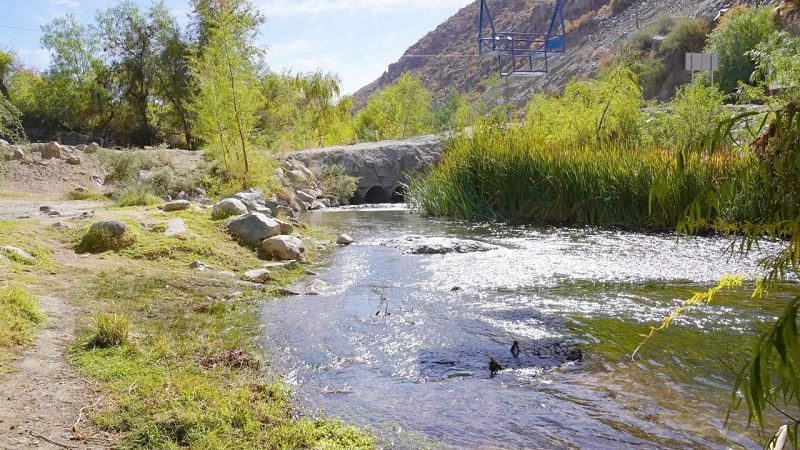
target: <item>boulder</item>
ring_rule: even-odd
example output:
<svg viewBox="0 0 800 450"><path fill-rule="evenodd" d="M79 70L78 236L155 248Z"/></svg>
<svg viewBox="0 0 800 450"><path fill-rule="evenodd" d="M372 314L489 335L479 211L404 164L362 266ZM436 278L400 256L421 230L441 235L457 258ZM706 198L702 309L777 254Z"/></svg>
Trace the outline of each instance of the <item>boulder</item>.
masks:
<svg viewBox="0 0 800 450"><path fill-rule="evenodd" d="M319 210L326 209L327 207L323 202L316 200L312 202L308 209L311 210Z"/></svg>
<svg viewBox="0 0 800 450"><path fill-rule="evenodd" d="M189 267L201 271L205 271L212 270L214 269L210 266L202 262L203 261L196 260L189 264Z"/></svg>
<svg viewBox="0 0 800 450"><path fill-rule="evenodd" d="M269 276L270 272L268 269L253 269L245 272L243 276L246 281L257 282L265 282L269 280Z"/></svg>
<svg viewBox="0 0 800 450"><path fill-rule="evenodd" d="M61 158L61 146L57 142L53 141L45 145L44 150L42 156L49 158Z"/></svg>
<svg viewBox="0 0 800 450"><path fill-rule="evenodd" d="M289 235L293 233L294 233L294 227L290 224L277 219L275 219L280 225L281 229L281 233L279 234L285 235Z"/></svg>
<svg viewBox="0 0 800 450"><path fill-rule="evenodd" d="M13 156L12 154L13 159L17 160L21 160L24 158L25 154L23 150L17 147L13 151Z"/></svg>
<svg viewBox="0 0 800 450"><path fill-rule="evenodd" d="M297 169L289 171L285 173L285 176L293 186L308 186L308 182L305 177L305 174L301 171Z"/></svg>
<svg viewBox="0 0 800 450"><path fill-rule="evenodd" d="M102 220L93 223L90 228L90 233L101 231L105 232L112 236L122 236L128 231L128 227L125 223L118 220L112 219Z"/></svg>
<svg viewBox="0 0 800 450"><path fill-rule="evenodd" d="M276 220L261 213L248 213L248 214L235 218L226 223L226 230L233 236L248 245L255 245L267 238L280 235L281 230L281 226Z"/></svg>
<svg viewBox="0 0 800 450"><path fill-rule="evenodd" d="M248 211L254 212L258 209L266 206L266 201L261 190L258 188L252 188L247 190L234 194L229 198L234 198L242 202L246 206Z"/></svg>
<svg viewBox="0 0 800 450"><path fill-rule="evenodd" d="M274 258L282 260L296 260L301 261L305 260L304 252L305 248L301 239L294 236L281 235L264 239L261 243L261 247L264 252Z"/></svg>
<svg viewBox="0 0 800 450"><path fill-rule="evenodd" d="M497 249L498 247L493 245L484 243L478 241L440 237L426 237L413 235L409 235L387 241L381 245L401 249L404 253L415 254L436 254L463 253L482 252Z"/></svg>
<svg viewBox="0 0 800 450"><path fill-rule="evenodd" d="M76 156L68 156L66 159L67 164L74 165L80 165L82 161L80 157Z"/></svg>
<svg viewBox="0 0 800 450"><path fill-rule="evenodd" d="M352 237L347 234L342 234L337 238L336 243L340 245L349 245L353 243L354 241Z"/></svg>
<svg viewBox="0 0 800 450"><path fill-rule="evenodd" d="M13 259L27 261L32 261L36 258L24 250L13 246L8 245L0 247L0 253L3 253L9 256Z"/></svg>
<svg viewBox="0 0 800 450"><path fill-rule="evenodd" d="M100 149L100 145L94 142L92 142L86 146L85 151L87 153L93 153Z"/></svg>
<svg viewBox="0 0 800 450"><path fill-rule="evenodd" d="M212 214L211 215L212 219L224 219L233 216L237 216L245 214L249 211L248 210L244 203L240 200L235 198L226 198L215 204L212 210Z"/></svg>
<svg viewBox="0 0 800 450"><path fill-rule="evenodd" d="M2 139L0 139L0 147L6 147L10 145L9 142L6 141Z"/></svg>
<svg viewBox="0 0 800 450"><path fill-rule="evenodd" d="M71 227L68 223L64 222L57 222L53 224L52 227L53 228L57 230L63 230L70 229Z"/></svg>
<svg viewBox="0 0 800 450"><path fill-rule="evenodd" d="M75 149L78 151L84 152L86 150L87 146L86 144L80 144L75 146Z"/></svg>
<svg viewBox="0 0 800 450"><path fill-rule="evenodd" d="M162 208L164 212L169 212L189 209L191 207L191 203L187 200L175 200L168 203Z"/></svg>
<svg viewBox="0 0 800 450"><path fill-rule="evenodd" d="M167 236L172 236L178 234L186 232L186 227L183 219L179 218L173 218L166 223L167 228L163 234Z"/></svg>
<svg viewBox="0 0 800 450"><path fill-rule="evenodd" d="M313 203L316 199L316 197L307 192L303 190L296 190L296 195L298 199L307 203Z"/></svg>

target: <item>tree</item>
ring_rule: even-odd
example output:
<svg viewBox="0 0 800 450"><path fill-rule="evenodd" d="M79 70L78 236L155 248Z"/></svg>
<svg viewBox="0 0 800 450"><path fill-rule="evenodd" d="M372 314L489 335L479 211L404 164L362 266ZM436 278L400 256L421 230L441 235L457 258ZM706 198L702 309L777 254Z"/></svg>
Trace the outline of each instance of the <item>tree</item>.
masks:
<svg viewBox="0 0 800 450"><path fill-rule="evenodd" d="M761 43L767 41L769 37L775 30L769 7L760 7L748 9L744 7L734 7L724 16L722 21L709 37L705 51L719 54L719 80L721 91L728 93L733 92L739 82L749 82L757 64L749 52L755 49Z"/></svg>
<svg viewBox="0 0 800 450"><path fill-rule="evenodd" d="M7 80L12 71L15 60L14 56L9 52L0 50L0 91L3 95L0 95L0 136L15 141L19 141L24 140L24 132L20 120L20 112L12 102L11 95L7 85Z"/></svg>
<svg viewBox="0 0 800 450"><path fill-rule="evenodd" d="M253 146L252 141L257 109L261 102L254 62L262 53L253 43L259 24L264 20L258 16L254 21L236 14L239 10L251 11L248 1L216 2L195 2L195 12L199 17L199 23L203 24L206 43L197 49L190 63L190 69L199 87L191 107L197 116L196 134L206 143L211 154L221 159L226 169L246 187L251 180L249 155Z"/></svg>
<svg viewBox="0 0 800 450"><path fill-rule="evenodd" d="M356 116L356 132L359 139L364 140L394 139L425 134L432 132L430 111L431 105L431 94L422 84L420 79L406 72L393 84L373 96L367 104Z"/></svg>

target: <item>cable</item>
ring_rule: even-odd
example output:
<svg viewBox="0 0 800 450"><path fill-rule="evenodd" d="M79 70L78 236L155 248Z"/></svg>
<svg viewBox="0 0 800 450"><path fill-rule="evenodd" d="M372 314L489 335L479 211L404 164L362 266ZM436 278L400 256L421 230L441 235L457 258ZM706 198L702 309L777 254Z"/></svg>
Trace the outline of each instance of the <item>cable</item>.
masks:
<svg viewBox="0 0 800 450"><path fill-rule="evenodd" d="M42 31L38 29L34 29L19 27L3 25L0 25L0 28L14 29L19 30L36 32L40 32Z"/></svg>

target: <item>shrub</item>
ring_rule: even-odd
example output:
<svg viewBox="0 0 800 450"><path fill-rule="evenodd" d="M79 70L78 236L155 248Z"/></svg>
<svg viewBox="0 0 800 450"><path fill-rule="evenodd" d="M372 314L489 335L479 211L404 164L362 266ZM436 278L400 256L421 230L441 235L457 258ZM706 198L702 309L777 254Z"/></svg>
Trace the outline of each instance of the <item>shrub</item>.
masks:
<svg viewBox="0 0 800 450"><path fill-rule="evenodd" d="M709 37L705 52L718 53L720 70L717 77L723 92L730 93L736 88L739 82L748 83L756 67L755 61L750 53L761 43L766 42L776 30L769 7L759 7L749 9L737 8L731 9Z"/></svg>
<svg viewBox="0 0 800 450"><path fill-rule="evenodd" d="M340 204L346 204L356 191L358 184L357 178L347 175L341 165L331 165L323 168L319 176L324 196L337 199Z"/></svg>
<svg viewBox="0 0 800 450"><path fill-rule="evenodd" d="M112 314L95 314L92 319L92 323L90 328L89 333L84 342L84 347L88 349L99 348L107 348L121 346L129 342L130 325L127 317L123 315Z"/></svg>

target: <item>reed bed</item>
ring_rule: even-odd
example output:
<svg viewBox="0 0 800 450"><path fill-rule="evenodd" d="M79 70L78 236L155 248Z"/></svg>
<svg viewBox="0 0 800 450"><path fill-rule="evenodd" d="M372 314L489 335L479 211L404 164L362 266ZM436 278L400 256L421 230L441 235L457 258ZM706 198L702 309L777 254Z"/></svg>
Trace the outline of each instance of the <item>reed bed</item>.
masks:
<svg viewBox="0 0 800 450"><path fill-rule="evenodd" d="M411 205L425 215L474 221L497 220L515 223L535 222L577 225L614 226L636 229L673 229L685 216L687 207L708 188L746 170L746 160L732 152L721 152L712 157L690 156L685 161L685 171L675 171L676 159L672 152L657 148L635 148L629 143L547 143L528 127L507 126L497 127L482 126L474 129L471 135L460 135L453 138L442 162L428 173L413 179L409 186L408 197ZM662 183L657 195L651 196L655 182Z"/></svg>

